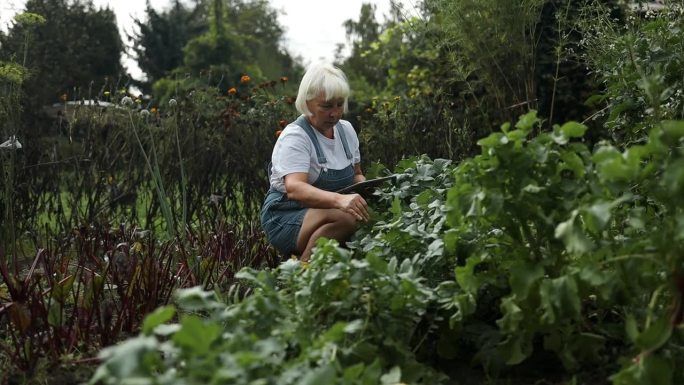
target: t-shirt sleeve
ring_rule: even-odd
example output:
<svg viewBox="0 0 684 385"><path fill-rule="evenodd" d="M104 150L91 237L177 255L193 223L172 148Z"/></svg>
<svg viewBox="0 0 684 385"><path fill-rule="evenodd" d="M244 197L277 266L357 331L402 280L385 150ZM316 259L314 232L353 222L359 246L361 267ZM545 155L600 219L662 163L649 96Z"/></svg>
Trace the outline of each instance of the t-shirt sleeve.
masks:
<svg viewBox="0 0 684 385"><path fill-rule="evenodd" d="M348 139L350 147L350 151L352 152L352 158L353 164L358 164L361 160L359 141L358 137L351 123L347 122L345 125L347 135L345 136L350 139Z"/></svg>
<svg viewBox="0 0 684 385"><path fill-rule="evenodd" d="M291 173L298 172L303 172L308 173L310 169L311 155L311 144L305 133L300 133L295 130L289 132L285 131L281 137L280 137L272 156L273 169L276 177L281 178Z"/></svg>

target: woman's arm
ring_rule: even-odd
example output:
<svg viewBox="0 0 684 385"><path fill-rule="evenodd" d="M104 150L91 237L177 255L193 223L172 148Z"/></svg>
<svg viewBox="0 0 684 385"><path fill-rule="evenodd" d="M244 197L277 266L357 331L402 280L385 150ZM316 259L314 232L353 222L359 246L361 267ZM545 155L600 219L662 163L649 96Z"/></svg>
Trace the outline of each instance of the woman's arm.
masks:
<svg viewBox="0 0 684 385"><path fill-rule="evenodd" d="M361 169L360 163L358 163L354 165L354 169L355 173L353 180L353 183L356 183L361 182L366 180L366 178L363 174L362 170Z"/></svg>
<svg viewBox="0 0 684 385"><path fill-rule="evenodd" d="M284 181L288 199L296 200L300 202L305 206L310 208L339 209L352 215L359 220L367 221L369 219L368 206L364 198L357 194L341 194L334 192L326 191L315 187L308 183L308 173L292 173L285 176Z"/></svg>

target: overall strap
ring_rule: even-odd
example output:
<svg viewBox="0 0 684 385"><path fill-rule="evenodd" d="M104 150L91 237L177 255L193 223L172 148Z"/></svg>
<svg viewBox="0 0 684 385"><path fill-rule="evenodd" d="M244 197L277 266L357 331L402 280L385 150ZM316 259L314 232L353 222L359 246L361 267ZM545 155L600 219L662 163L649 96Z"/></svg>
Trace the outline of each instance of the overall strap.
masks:
<svg viewBox="0 0 684 385"><path fill-rule="evenodd" d="M351 160L352 159L352 155L347 142L345 132L344 134L344 129L341 123L338 122L337 125L338 134L340 135L340 138L342 142L347 159Z"/></svg>
<svg viewBox="0 0 684 385"><path fill-rule="evenodd" d="M323 154L318 140L313 130L313 129L303 115L296 119L295 124L304 129L304 130L310 138L314 145L319 164L323 164L327 162L327 160Z"/></svg>

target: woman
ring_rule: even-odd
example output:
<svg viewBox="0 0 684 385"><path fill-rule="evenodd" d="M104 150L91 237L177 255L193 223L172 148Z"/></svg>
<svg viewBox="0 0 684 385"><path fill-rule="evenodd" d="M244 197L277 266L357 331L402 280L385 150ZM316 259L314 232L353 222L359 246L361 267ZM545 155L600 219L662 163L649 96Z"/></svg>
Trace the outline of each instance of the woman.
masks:
<svg viewBox="0 0 684 385"><path fill-rule="evenodd" d="M350 238L356 229L358 221L367 221L369 217L367 202L358 194L340 194L335 191L365 179L360 166L359 140L351 124L341 119L342 115L347 109L347 102L350 92L346 77L341 70L329 64L318 64L308 69L301 81L295 105L301 116L283 130L274 147L269 172L270 187L261 210L261 223L270 243L285 256L293 254L300 255L301 261L308 261L317 240L322 237L338 240L342 245Z"/></svg>

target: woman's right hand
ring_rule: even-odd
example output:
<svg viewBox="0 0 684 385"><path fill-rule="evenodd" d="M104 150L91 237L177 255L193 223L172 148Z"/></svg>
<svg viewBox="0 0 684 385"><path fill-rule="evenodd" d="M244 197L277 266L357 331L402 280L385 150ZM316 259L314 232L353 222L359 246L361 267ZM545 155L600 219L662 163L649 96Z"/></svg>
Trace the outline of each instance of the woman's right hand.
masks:
<svg viewBox="0 0 684 385"><path fill-rule="evenodd" d="M339 194L338 208L343 211L350 214L359 221L363 221L366 222L370 219L370 215L368 209L368 205L364 198L360 195L355 193L356 194Z"/></svg>

